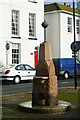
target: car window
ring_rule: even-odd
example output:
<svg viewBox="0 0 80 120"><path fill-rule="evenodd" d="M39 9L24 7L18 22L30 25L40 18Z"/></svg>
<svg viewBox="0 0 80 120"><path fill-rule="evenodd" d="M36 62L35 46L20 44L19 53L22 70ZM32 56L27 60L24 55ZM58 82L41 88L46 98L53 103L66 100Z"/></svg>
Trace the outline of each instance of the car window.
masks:
<svg viewBox="0 0 80 120"><path fill-rule="evenodd" d="M23 65L19 65L14 68L17 70L25 70L24 66Z"/></svg>
<svg viewBox="0 0 80 120"><path fill-rule="evenodd" d="M33 68L31 66L27 65L25 65L25 69L28 70L33 70Z"/></svg>
<svg viewBox="0 0 80 120"><path fill-rule="evenodd" d="M79 64L80 64L80 62L77 58L76 63Z"/></svg>

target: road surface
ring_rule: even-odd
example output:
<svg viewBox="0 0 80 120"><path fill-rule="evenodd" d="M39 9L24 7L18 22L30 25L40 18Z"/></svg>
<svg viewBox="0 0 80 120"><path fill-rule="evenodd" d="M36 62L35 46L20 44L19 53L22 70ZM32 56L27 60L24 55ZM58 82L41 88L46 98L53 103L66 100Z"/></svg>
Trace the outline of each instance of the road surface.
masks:
<svg viewBox="0 0 80 120"><path fill-rule="evenodd" d="M31 81L28 82L24 82L20 84L11 84L13 83L9 84L2 85L2 95L14 94L18 93L27 92L32 92L32 90L33 82L29 82ZM63 87L61 88L68 87L74 87L74 79L70 78L72 79L62 79L58 80L58 88L60 88ZM80 77L77 81L79 87L80 83ZM0 87L1 89L1 84Z"/></svg>

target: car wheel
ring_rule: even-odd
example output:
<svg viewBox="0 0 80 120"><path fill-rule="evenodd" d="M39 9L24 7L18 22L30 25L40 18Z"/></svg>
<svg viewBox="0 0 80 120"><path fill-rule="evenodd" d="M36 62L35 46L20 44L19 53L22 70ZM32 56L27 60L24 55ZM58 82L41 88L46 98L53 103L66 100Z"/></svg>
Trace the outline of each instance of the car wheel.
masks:
<svg viewBox="0 0 80 120"><path fill-rule="evenodd" d="M67 79L69 78L69 72L65 72L64 74L64 78Z"/></svg>
<svg viewBox="0 0 80 120"><path fill-rule="evenodd" d="M15 76L14 79L14 83L16 84L20 83L20 77L19 76Z"/></svg>

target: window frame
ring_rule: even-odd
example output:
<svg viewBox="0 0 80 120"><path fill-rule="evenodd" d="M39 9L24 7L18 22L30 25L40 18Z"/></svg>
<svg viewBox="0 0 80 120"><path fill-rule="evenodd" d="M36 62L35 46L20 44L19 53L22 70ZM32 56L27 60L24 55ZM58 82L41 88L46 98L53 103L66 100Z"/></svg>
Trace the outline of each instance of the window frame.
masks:
<svg viewBox="0 0 80 120"><path fill-rule="evenodd" d="M78 19L76 19L76 33L79 34L80 34L80 20Z"/></svg>
<svg viewBox="0 0 80 120"><path fill-rule="evenodd" d="M19 10L12 9L12 12L11 12L11 35L12 35L12 37L16 37L16 38L18 37L21 38L19 37L20 36L20 19L19 18L20 18L20 11ZM15 20L13 19L13 13L15 18L16 17L17 19L15 19ZM14 26L13 25L14 24ZM16 29L14 30L14 29ZM14 20L14 21L13 20ZM14 32L14 33L13 33Z"/></svg>
<svg viewBox="0 0 80 120"><path fill-rule="evenodd" d="M29 39L35 39L36 41L36 14L35 13L31 13L30 11L29 15L29 35ZM33 18L30 19L30 15L35 16ZM30 31L32 28L32 30L34 32L30 33ZM30 34L34 34L32 35L30 35ZM32 22L31 19L33 20ZM30 26L31 28L30 30ZM32 23L32 26L31 24Z"/></svg>
<svg viewBox="0 0 80 120"><path fill-rule="evenodd" d="M73 18L69 17L67 19L67 31L68 33L72 33L72 19Z"/></svg>
<svg viewBox="0 0 80 120"><path fill-rule="evenodd" d="M12 43L12 64L19 64L20 62L20 44L18 43ZM17 46L19 47L14 47Z"/></svg>

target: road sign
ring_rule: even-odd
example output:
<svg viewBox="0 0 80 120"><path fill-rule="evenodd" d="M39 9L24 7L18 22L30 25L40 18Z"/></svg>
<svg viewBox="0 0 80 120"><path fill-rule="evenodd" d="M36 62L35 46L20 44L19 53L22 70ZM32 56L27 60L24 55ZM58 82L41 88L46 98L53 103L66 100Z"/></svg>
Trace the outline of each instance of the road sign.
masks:
<svg viewBox="0 0 80 120"><path fill-rule="evenodd" d="M71 46L71 50L74 52L78 52L80 49L80 41L76 41L72 43Z"/></svg>

